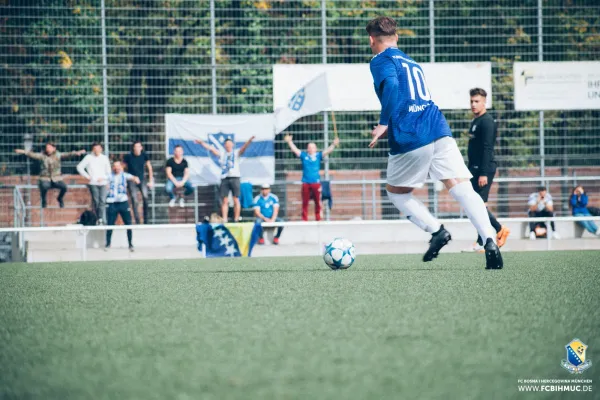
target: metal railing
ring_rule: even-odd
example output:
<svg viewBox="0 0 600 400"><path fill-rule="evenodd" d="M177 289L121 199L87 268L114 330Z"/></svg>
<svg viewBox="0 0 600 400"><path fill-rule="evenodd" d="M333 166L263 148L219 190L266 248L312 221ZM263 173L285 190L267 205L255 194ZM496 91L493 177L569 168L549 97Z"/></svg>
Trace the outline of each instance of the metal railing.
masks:
<svg viewBox="0 0 600 400"><path fill-rule="evenodd" d="M492 192L489 199L489 206L501 217L523 217L527 215L527 199L530 193L534 192L541 181L550 186L549 193L553 196L555 204L555 212L557 216L569 214L570 188L584 182L591 201L600 197L600 176L573 176L566 177L522 177L518 178L500 177L494 180L499 191ZM325 220L337 220L360 219L365 220L394 219L398 217L398 211L388 199L385 190L386 181L382 179L358 179L356 180L334 180L330 182L332 189L334 207L326 216ZM40 226L49 225L44 213L50 210L61 212L57 206L46 208L25 203L22 190L38 190L36 185L16 185L13 193L14 227L26 227L30 220ZM436 217L463 217L462 209L451 199L446 191L440 191L441 186L429 180L425 187L415 192L416 196L423 200ZM281 208L280 215L290 221L299 220L301 207L300 181L278 181L272 187L272 191L280 197ZM196 186L191 200L186 202L185 209L194 208L193 222L198 222L213 212L220 214L220 200L216 192L216 187ZM156 189L163 189L165 184L156 184L149 191L149 222L153 224L168 222L177 222L164 217L159 217L159 211L168 209L168 198ZM83 210L89 208L89 203L68 204L64 210ZM66 218L50 221L54 224L76 223L76 216L70 213L71 219ZM69 189L83 189L87 192L86 185L71 185ZM252 210L247 210L246 216L252 216ZM499 193L504 186L506 193ZM33 218L33 211L40 218ZM566 192L559 193L562 188L566 188Z"/></svg>

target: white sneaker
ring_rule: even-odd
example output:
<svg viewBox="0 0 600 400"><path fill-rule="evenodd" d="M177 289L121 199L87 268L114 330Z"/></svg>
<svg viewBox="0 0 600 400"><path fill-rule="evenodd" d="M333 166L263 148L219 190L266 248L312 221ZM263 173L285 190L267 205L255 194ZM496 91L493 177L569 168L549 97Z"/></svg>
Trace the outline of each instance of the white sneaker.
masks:
<svg viewBox="0 0 600 400"><path fill-rule="evenodd" d="M596 236L600 236L600 229L599 227L595 234Z"/></svg>
<svg viewBox="0 0 600 400"><path fill-rule="evenodd" d="M483 246L478 244L479 243L474 243L473 246L471 246L465 249L464 249L460 251L466 253L471 252L482 253L485 251Z"/></svg>
<svg viewBox="0 0 600 400"><path fill-rule="evenodd" d="M176 203L176 199L171 199L169 202L169 207L174 207Z"/></svg>
<svg viewBox="0 0 600 400"><path fill-rule="evenodd" d="M561 236L555 231L553 232L552 233L552 239L559 240L561 239Z"/></svg>
<svg viewBox="0 0 600 400"><path fill-rule="evenodd" d="M535 232L531 231L529 235L529 239L532 240L536 240L537 238Z"/></svg>
<svg viewBox="0 0 600 400"><path fill-rule="evenodd" d="M179 203L179 207L183 208L185 206L185 202L183 198L180 198Z"/></svg>

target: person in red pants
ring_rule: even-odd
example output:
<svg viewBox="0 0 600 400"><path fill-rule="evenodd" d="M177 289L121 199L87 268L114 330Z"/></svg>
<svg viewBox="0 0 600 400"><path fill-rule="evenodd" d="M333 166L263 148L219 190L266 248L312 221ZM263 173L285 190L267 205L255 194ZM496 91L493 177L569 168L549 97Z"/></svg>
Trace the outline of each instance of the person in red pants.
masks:
<svg viewBox="0 0 600 400"><path fill-rule="evenodd" d="M303 169L302 180L302 221L308 221L308 205L311 198L313 198L315 205L315 220L321 221L321 200L320 165L322 159L330 154L339 144L339 138L336 137L331 145L323 151L318 151L316 144L311 142L307 146L306 152L299 150L292 140L292 136L288 134L284 139L288 144L293 153L301 160Z"/></svg>

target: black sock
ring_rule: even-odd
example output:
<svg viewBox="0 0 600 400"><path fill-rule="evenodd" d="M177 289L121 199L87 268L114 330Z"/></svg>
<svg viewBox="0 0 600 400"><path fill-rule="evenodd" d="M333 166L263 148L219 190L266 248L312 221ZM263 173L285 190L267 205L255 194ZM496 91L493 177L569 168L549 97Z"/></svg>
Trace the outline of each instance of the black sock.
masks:
<svg viewBox="0 0 600 400"><path fill-rule="evenodd" d="M502 227L493 214L488 209L488 210L487 210L490 221L491 224L496 231L497 232L499 232L500 231Z"/></svg>

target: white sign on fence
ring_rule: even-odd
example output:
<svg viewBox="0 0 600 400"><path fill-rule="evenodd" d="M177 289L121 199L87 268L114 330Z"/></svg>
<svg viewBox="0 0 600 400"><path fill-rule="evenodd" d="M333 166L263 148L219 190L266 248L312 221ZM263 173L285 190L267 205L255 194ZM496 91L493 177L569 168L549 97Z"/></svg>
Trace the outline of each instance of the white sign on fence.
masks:
<svg viewBox="0 0 600 400"><path fill-rule="evenodd" d="M600 109L600 62L516 62L513 67L514 81L514 100L515 110L569 110Z"/></svg>
<svg viewBox="0 0 600 400"><path fill-rule="evenodd" d="M372 78L368 64L274 64L273 69L273 89L274 109L287 106L290 98L304 85L322 73L327 72L329 84L329 93L334 111L379 111L381 107L378 99L374 91ZM433 101L442 109L470 109L469 89L476 87L480 87L488 91L487 106L491 107L492 92L491 63L487 62L480 63L421 63Z"/></svg>

